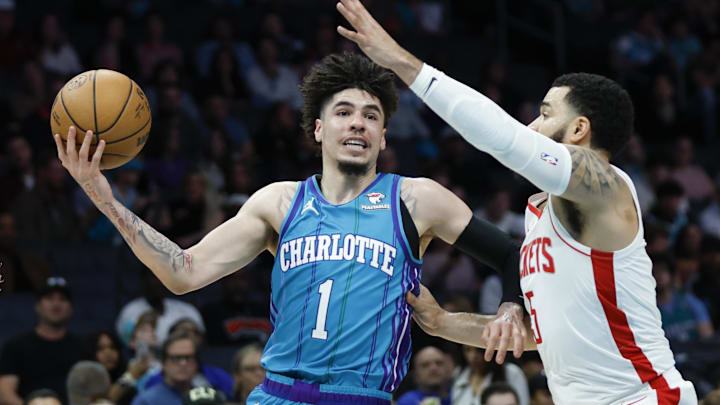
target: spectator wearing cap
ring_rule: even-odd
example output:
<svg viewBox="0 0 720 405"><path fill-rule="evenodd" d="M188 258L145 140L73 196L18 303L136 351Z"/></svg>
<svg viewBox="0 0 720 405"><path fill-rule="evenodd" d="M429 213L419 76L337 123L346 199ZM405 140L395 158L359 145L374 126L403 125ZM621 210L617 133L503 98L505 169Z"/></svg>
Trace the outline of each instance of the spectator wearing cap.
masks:
<svg viewBox="0 0 720 405"><path fill-rule="evenodd" d="M46 280L35 305L37 324L33 330L19 335L7 342L0 353L0 402L4 405L23 405L23 397L38 389L49 388L58 393L62 398L66 397L65 379L72 366L83 357L84 349L82 340L68 331L67 324L72 313L71 291L66 280L61 277L51 277Z"/></svg>
<svg viewBox="0 0 720 405"><path fill-rule="evenodd" d="M232 376L223 369L210 365L201 363L199 360L198 365L197 378L205 380L220 391L228 398L232 397L234 381ZM185 334L192 338L197 349L203 346L205 338L202 330L195 320L191 318L184 318L175 323L170 329L169 334L172 335L180 333ZM143 389L148 389L153 386L161 383L164 377L163 370L152 371L145 384ZM253 388L261 383L261 378L259 383L252 387Z"/></svg>
<svg viewBox="0 0 720 405"><path fill-rule="evenodd" d="M32 392L28 395L25 399L24 405L62 405L60 398L57 393L52 390L48 389L40 389Z"/></svg>
<svg viewBox="0 0 720 405"><path fill-rule="evenodd" d="M200 387L208 387L215 388L199 373L197 348L194 338L189 334L183 331L179 331L170 335L162 345L162 357L163 377L162 382L143 391L133 399L132 405L182 405L184 396L193 388Z"/></svg>

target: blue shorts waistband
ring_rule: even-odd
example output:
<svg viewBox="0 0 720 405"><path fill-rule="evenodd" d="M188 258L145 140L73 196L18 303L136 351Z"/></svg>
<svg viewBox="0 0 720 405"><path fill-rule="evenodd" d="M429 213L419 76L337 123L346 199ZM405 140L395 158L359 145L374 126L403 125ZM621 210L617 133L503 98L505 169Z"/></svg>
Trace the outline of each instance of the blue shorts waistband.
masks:
<svg viewBox="0 0 720 405"><path fill-rule="evenodd" d="M291 401L322 405L356 404L361 405L390 405L392 396L390 393L377 390L364 388L311 383L267 371L262 386L262 390L270 395Z"/></svg>

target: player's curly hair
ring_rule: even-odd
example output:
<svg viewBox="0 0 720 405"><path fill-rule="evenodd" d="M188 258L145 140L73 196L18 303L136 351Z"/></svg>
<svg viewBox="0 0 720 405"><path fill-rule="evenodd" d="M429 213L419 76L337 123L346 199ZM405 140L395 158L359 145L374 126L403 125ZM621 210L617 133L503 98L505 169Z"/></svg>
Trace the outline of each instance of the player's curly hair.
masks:
<svg viewBox="0 0 720 405"><path fill-rule="evenodd" d="M629 94L615 81L600 75L585 73L571 73L557 77L551 87L569 87L570 90L564 99L581 115L587 117L590 122L592 134L591 141L592 146L607 151L611 157L618 153L627 143L634 129L634 108Z"/></svg>
<svg viewBox="0 0 720 405"><path fill-rule="evenodd" d="M304 102L301 125L304 133L314 140L315 120L319 118L322 110L326 103L337 93L349 88L355 88L366 91L379 99L384 115L384 127L386 127L390 117L397 110L398 98L394 82L395 78L394 73L376 64L360 54L347 52L340 54L331 54L327 56L319 63L314 65L304 78L300 86Z"/></svg>

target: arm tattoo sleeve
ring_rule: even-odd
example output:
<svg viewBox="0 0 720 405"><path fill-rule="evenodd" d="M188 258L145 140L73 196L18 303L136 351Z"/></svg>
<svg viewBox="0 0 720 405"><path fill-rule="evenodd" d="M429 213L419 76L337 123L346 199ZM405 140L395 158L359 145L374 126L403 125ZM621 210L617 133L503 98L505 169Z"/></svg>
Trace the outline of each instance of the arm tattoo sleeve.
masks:
<svg viewBox="0 0 720 405"><path fill-rule="evenodd" d="M120 212L114 204L109 202L105 204L109 218L116 226L124 238L136 254L140 256L147 252L157 261L168 263L173 272L188 272L192 270L192 255L179 247L179 246L154 229L129 210L121 206Z"/></svg>
<svg viewBox="0 0 720 405"><path fill-rule="evenodd" d="M613 167L599 157L597 153L587 148L579 147L569 147L570 152L572 159L572 173L567 192L578 195L582 194L586 197L589 195L596 196L609 197L613 196L618 189L619 185L619 178Z"/></svg>

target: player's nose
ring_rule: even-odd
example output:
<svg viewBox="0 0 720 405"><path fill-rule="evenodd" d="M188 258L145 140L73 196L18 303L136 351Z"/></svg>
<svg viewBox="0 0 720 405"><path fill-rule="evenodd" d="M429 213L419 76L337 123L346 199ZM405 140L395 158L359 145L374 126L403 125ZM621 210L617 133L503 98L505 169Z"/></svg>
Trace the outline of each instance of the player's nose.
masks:
<svg viewBox="0 0 720 405"><path fill-rule="evenodd" d="M356 131L361 131L365 129L365 124L363 119L362 112L357 111L359 112L357 112L353 114L351 122L350 121L351 130Z"/></svg>

